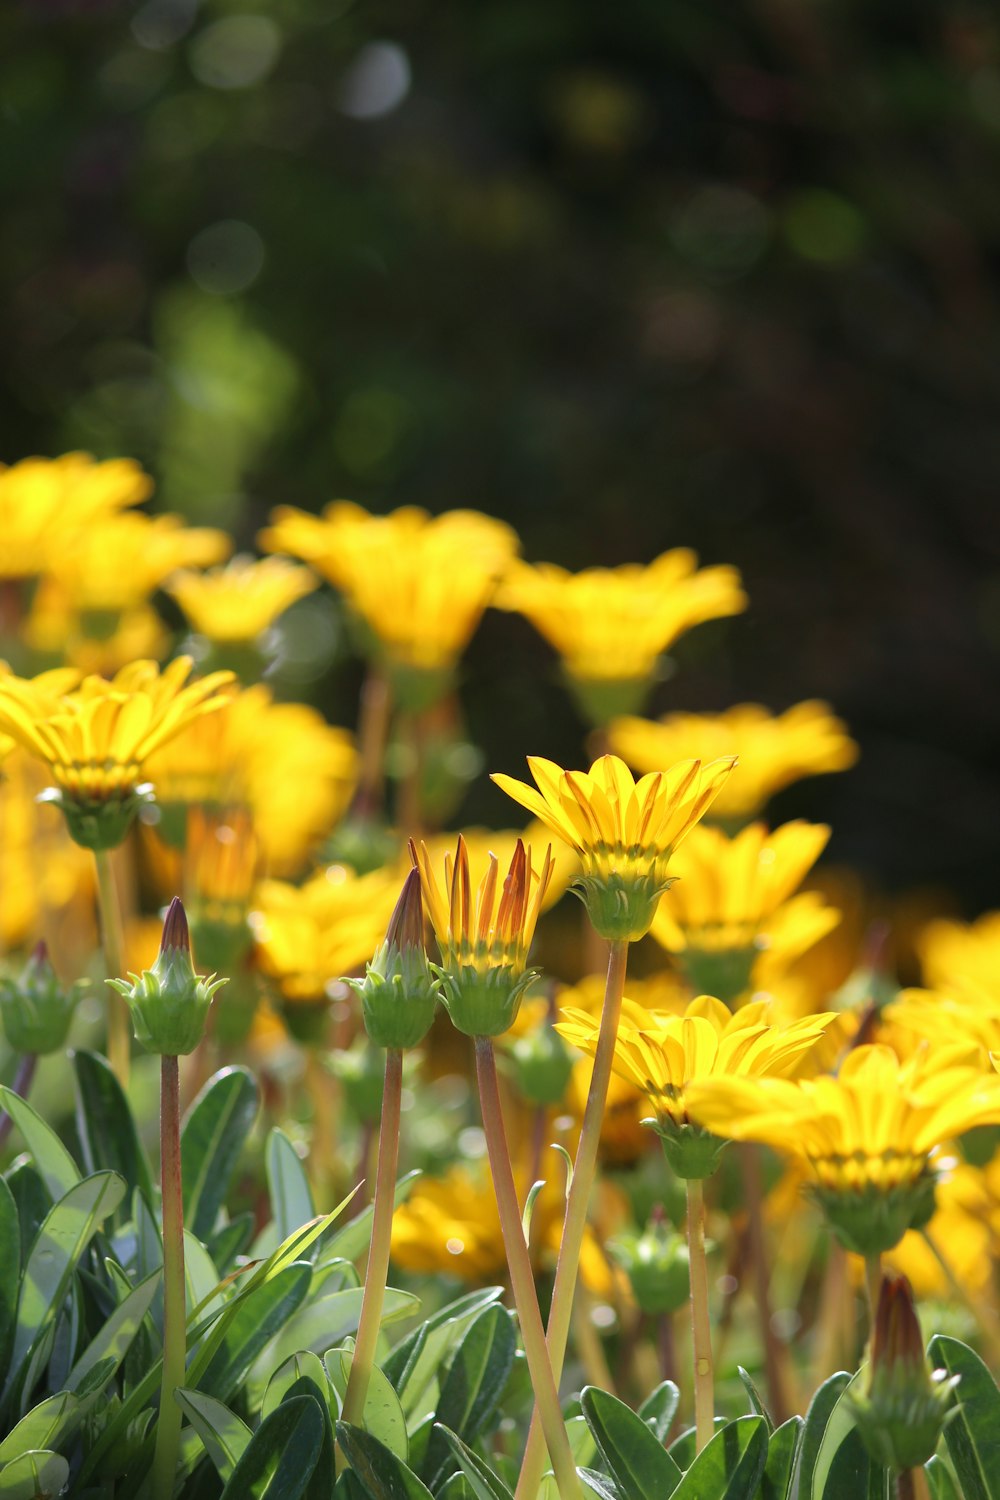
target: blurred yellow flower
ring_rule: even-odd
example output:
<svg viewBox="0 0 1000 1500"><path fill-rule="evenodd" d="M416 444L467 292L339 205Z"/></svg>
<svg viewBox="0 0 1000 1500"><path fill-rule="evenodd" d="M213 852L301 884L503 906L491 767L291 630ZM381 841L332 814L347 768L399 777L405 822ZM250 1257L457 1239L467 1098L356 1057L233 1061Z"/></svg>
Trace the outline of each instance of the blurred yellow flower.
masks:
<svg viewBox="0 0 1000 1500"><path fill-rule="evenodd" d="M920 936L917 946L925 980L932 988L972 998L989 997L1000 1004L1000 912L990 912L969 923L941 919L928 924Z"/></svg>
<svg viewBox="0 0 1000 1500"><path fill-rule="evenodd" d="M712 820L742 822L759 813L776 792L804 777L848 769L858 758L858 748L842 723L822 701L806 701L777 716L758 704L740 704L718 715L673 713L656 722L628 716L616 720L609 726L609 746L640 771L652 770L692 755L706 760L725 755L739 756L739 769L716 801L712 811Z"/></svg>
<svg viewBox="0 0 1000 1500"><path fill-rule="evenodd" d="M231 644L251 643L273 625L274 621L294 603L317 587L318 579L310 570L279 557L257 560L240 554L225 566L203 574L187 571L178 572L166 585L166 591L176 599L193 629L212 642Z"/></svg>
<svg viewBox="0 0 1000 1500"><path fill-rule="evenodd" d="M73 690L79 684L80 672L71 667L60 667L43 672L26 681L32 692L34 700L40 706L43 702L49 711L56 713L63 696ZM0 732L0 766L17 743L17 737L10 733ZM6 685L22 683L6 662L0 660L0 694Z"/></svg>
<svg viewBox="0 0 1000 1500"><path fill-rule="evenodd" d="M122 458L96 463L89 454L73 452L52 460L34 457L0 469L0 578L26 578L46 572L55 560L74 547L81 532L126 507L140 504L152 492L152 482L134 461Z"/></svg>
<svg viewBox="0 0 1000 1500"><path fill-rule="evenodd" d="M661 555L649 565L627 565L615 569L593 568L574 575L555 565L514 563L494 601L497 607L523 614L557 650L570 679L599 723L612 715L604 710L611 701L611 712L621 712L626 705L637 707L643 692L655 673L658 658L680 635L701 622L742 612L748 602L737 570L729 565L698 569L697 555L688 549L676 549ZM663 766L683 757L676 755L656 762Z"/></svg>
<svg viewBox="0 0 1000 1500"><path fill-rule="evenodd" d="M983 1292L991 1283L1000 1226L1000 1203L997 1198L995 1177L964 1164L958 1164L942 1176L937 1189L937 1208L926 1227L927 1235L910 1229L885 1258L890 1268L907 1276L919 1298L951 1298L954 1288L927 1239L946 1253L949 1269L967 1290Z"/></svg>
<svg viewBox="0 0 1000 1500"><path fill-rule="evenodd" d="M194 724L151 760L147 769L162 807L204 805L224 808L249 807L264 869L272 875L298 874L313 850L347 808L357 776L357 754L350 733L328 725L317 711L303 704L275 704L267 686L258 685L245 689L231 689L220 712Z"/></svg>
<svg viewBox="0 0 1000 1500"><path fill-rule="evenodd" d="M49 574L64 596L65 607L84 616L84 634L87 626L86 616L97 616L100 622L146 602L152 593L180 568L215 564L227 556L232 544L228 534L217 529L188 527L180 516L163 514L151 517L139 512L127 512L97 521L76 538L72 547L61 549L51 560Z"/></svg>
<svg viewBox="0 0 1000 1500"><path fill-rule="evenodd" d="M491 779L576 852L583 868L575 884L581 888L592 924L601 936L614 940L637 940L649 929L660 897L672 881L667 867L680 841L705 813L732 770L733 760L721 759L704 767L694 760L645 776L637 784L623 762L610 754L594 762L588 773L564 770L542 757L527 757L538 790L498 772Z"/></svg>
<svg viewBox="0 0 1000 1500"><path fill-rule="evenodd" d="M52 577L43 577L36 589L24 627L24 639L31 648L43 654L60 656L79 671L88 674L112 675L136 659L162 659L171 647L171 635L158 613L150 604L139 604L118 614L102 615L84 613L73 606L66 591Z"/></svg>
<svg viewBox="0 0 1000 1500"><path fill-rule="evenodd" d="M70 907L79 905L90 916L94 879L93 862L89 854L71 840L59 812L36 800L47 784L42 769L24 749L16 748L5 758L0 774L0 885L4 894L0 904L0 950L7 952L45 936L65 966L68 957L65 944L55 945L55 927Z"/></svg>
<svg viewBox="0 0 1000 1500"><path fill-rule="evenodd" d="M405 507L378 517L349 502L336 502L325 509L322 519L285 506L274 511L274 524L260 535L262 547L304 558L338 588L372 636L375 654L390 668L398 687L405 687L407 673L448 675L466 646L519 544L515 533L505 524L471 510L452 511L433 517L418 507Z"/></svg>
<svg viewBox="0 0 1000 1500"><path fill-rule="evenodd" d="M967 1049L969 1065L988 1069L991 1053L1000 1052L1000 993L993 1000L985 996L952 995L935 991L908 989L900 992L896 1000L883 1008L880 1014L880 1030L901 1055L913 1052L923 1043Z"/></svg>

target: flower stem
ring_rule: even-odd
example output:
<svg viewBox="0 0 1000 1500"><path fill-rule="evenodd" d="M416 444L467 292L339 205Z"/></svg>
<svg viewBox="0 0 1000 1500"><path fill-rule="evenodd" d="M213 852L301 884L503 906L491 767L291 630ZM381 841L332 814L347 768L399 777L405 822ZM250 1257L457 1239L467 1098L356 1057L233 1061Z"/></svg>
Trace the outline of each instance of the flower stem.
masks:
<svg viewBox="0 0 1000 1500"><path fill-rule="evenodd" d="M596 1170L597 1158L623 998L628 952L628 940L611 943L600 1030L587 1102L569 1192L548 1322L547 1345L554 1379L557 1384L561 1376L571 1319L579 1262ZM536 1500L541 1480L544 1457L540 1412L536 1403L516 1492L516 1500Z"/></svg>
<svg viewBox="0 0 1000 1500"><path fill-rule="evenodd" d="M742 1142L739 1147L748 1219L749 1249L764 1356L770 1411L775 1426L780 1426L790 1414L788 1397L789 1373L784 1345L777 1338L773 1327L770 1288L770 1268L763 1209L764 1192L761 1165L761 1148L757 1142Z"/></svg>
<svg viewBox="0 0 1000 1500"><path fill-rule="evenodd" d="M869 1327L873 1331L878 1307L882 1278L881 1255L878 1252L864 1256L866 1289L869 1311Z"/></svg>
<svg viewBox="0 0 1000 1500"><path fill-rule="evenodd" d="M362 1418L379 1335L389 1262L399 1144L403 1055L401 1050L386 1050L384 1086L374 1198L372 1229L358 1332L342 1413L342 1421L357 1425Z"/></svg>
<svg viewBox="0 0 1000 1500"><path fill-rule="evenodd" d="M163 1248L164 1332L162 1376L152 1480L152 1500L170 1500L175 1480L183 1412L174 1397L175 1389L185 1384L186 1320L180 1132L179 1070L177 1057L165 1055L161 1059L161 1213Z"/></svg>
<svg viewBox="0 0 1000 1500"><path fill-rule="evenodd" d="M537 1407L561 1500L577 1500L581 1492L547 1348L526 1240L524 1236L500 1102L494 1048L490 1037L475 1037L475 1054L483 1123L516 1309Z"/></svg>
<svg viewBox="0 0 1000 1500"><path fill-rule="evenodd" d="M689 1258L695 1405L696 1449L700 1453L712 1437L714 1420L714 1378L708 1298L708 1281L704 1234L704 1193L702 1179L687 1179L687 1227Z"/></svg>
<svg viewBox="0 0 1000 1500"><path fill-rule="evenodd" d="M107 978L124 978L124 942L120 907L115 882L110 849L101 849L94 852L96 868L101 931ZM127 1088L129 1078L131 1049L131 1028L127 1004L123 997L109 987L107 993L107 1052L109 1063L123 1089Z"/></svg>
<svg viewBox="0 0 1000 1500"><path fill-rule="evenodd" d="M930 1492L924 1467L920 1466L900 1472L897 1479L897 1494L898 1500L930 1500Z"/></svg>
<svg viewBox="0 0 1000 1500"><path fill-rule="evenodd" d="M20 1057L15 1074L10 1086L13 1092L25 1099L29 1093L38 1060L37 1053L25 1053ZM0 1151L4 1147L12 1129L13 1123L11 1116L4 1111L0 1113Z"/></svg>

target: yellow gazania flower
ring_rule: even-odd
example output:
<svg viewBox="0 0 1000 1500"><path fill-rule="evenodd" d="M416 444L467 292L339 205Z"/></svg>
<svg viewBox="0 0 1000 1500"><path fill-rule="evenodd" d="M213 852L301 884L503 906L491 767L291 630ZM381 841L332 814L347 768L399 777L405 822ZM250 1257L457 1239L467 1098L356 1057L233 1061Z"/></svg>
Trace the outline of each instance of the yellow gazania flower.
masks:
<svg viewBox="0 0 1000 1500"><path fill-rule="evenodd" d="M848 734L845 726L822 701L806 701L777 716L758 704L740 704L718 715L671 714L656 722L627 716L614 721L608 729L611 748L642 772L684 757L697 756L705 760L724 755L739 756L739 775L731 779L713 807L712 819L740 823L759 813L776 792L804 777L848 769L858 758L858 747Z"/></svg>
<svg viewBox="0 0 1000 1500"><path fill-rule="evenodd" d="M648 931L660 897L670 884L667 868L676 847L709 807L732 770L735 761L725 758L703 767L699 761L688 761L646 776L636 783L623 762L608 754L594 762L588 773L564 770L542 757L527 757L538 790L499 772L491 778L578 854L583 868L578 881L592 923L600 935L611 940L636 940Z"/></svg>
<svg viewBox="0 0 1000 1500"><path fill-rule="evenodd" d="M36 590L24 628L24 639L31 648L43 654L60 656L82 674L110 676L136 659L163 659L171 649L172 637L159 614L151 605L141 604L109 616L86 614L75 608L66 592L54 578L43 577Z"/></svg>
<svg viewBox="0 0 1000 1500"><path fill-rule="evenodd" d="M152 482L135 462L123 458L96 463L89 454L73 452L56 459L27 458L9 467L0 467L0 536L4 540L0 554L0 578L26 578L44 573L58 556L74 547L81 531L124 508L139 504L152 492Z"/></svg>
<svg viewBox="0 0 1000 1500"><path fill-rule="evenodd" d="M932 988L977 999L989 997L1000 1003L1000 912L990 912L969 923L942 919L929 923L922 933L917 945L925 980Z"/></svg>
<svg viewBox="0 0 1000 1500"><path fill-rule="evenodd" d="M686 548L663 553L649 565L628 565L614 569L593 568L574 575L555 565L514 564L494 601L497 607L524 614L560 654L566 673L588 711L600 724L626 707L637 707L644 691L653 678L659 656L684 632L705 621L742 612L748 602L737 570L729 565L698 569L698 555Z"/></svg>
<svg viewBox="0 0 1000 1500"><path fill-rule="evenodd" d="M196 805L189 809L183 860L183 881L184 899L196 952L203 967L214 972L232 972L249 945L248 911L258 872L258 846L250 811L241 807L208 810Z"/></svg>
<svg viewBox="0 0 1000 1500"><path fill-rule="evenodd" d="M241 554L224 566L203 574L186 571L176 574L166 587L179 604L193 629L212 642L230 644L248 644L257 639L293 604L316 588L319 581L311 571L279 557L256 560Z"/></svg>
<svg viewBox="0 0 1000 1500"><path fill-rule="evenodd" d="M966 1049L970 1066L988 1069L991 1053L1000 1052L1000 994L992 1001L986 996L972 998L964 994L957 996L915 988L901 991L897 999L882 1009L880 1016L880 1031L900 1055L908 1055L925 1043Z"/></svg>
<svg viewBox="0 0 1000 1500"><path fill-rule="evenodd" d="M161 672L156 662L138 661L121 670L111 682L99 677L86 677L77 688L53 701L52 695L36 683L11 677L0 678L0 729L18 741L47 766L73 838L90 848L107 848L121 842L136 810L149 758L196 719L223 706L218 689L232 680L232 673L220 672L186 684L193 662L181 656Z"/></svg>
<svg viewBox="0 0 1000 1500"><path fill-rule="evenodd" d="M424 900L440 951L444 1002L457 1029L471 1036L495 1036L509 1029L517 1013L524 990L535 975L527 967L528 954L551 873L551 849L547 849L540 870L533 870L530 850L518 838L506 878L500 888L499 862L493 852L488 853L476 883L471 876L468 846L459 834L455 855L444 857L444 889L438 884L430 851L426 845L410 846L414 862L420 869Z"/></svg>
<svg viewBox="0 0 1000 1500"><path fill-rule="evenodd" d="M204 567L223 560L232 548L229 536L219 529L188 527L180 516L164 514L150 517L140 512L126 512L93 524L75 540L72 547L59 552L52 560L49 574L63 593L68 608L85 616L112 618L141 604L174 573L183 567Z"/></svg>
<svg viewBox="0 0 1000 1500"><path fill-rule="evenodd" d="M420 694L425 686L432 697L438 680L447 678L472 635L519 543L515 534L507 525L471 510L451 511L435 517L416 507L404 507L386 516L375 516L348 502L337 502L326 508L321 519L285 506L274 512L274 524L260 535L261 544L269 550L288 552L309 562L340 590L373 639L374 650L393 676L398 691Z"/></svg>
<svg viewBox="0 0 1000 1500"><path fill-rule="evenodd" d="M1000 1121L1000 1079L969 1066L967 1047L922 1049L903 1062L885 1045L866 1045L849 1052L837 1076L798 1081L715 1079L689 1091L690 1114L707 1128L740 1139L758 1140L800 1158L808 1166L814 1190L842 1244L864 1255L891 1249L909 1227L920 1227L933 1212L935 1173L932 1159L935 1149L975 1126Z"/></svg>
<svg viewBox="0 0 1000 1500"><path fill-rule="evenodd" d="M71 667L61 667L48 670L26 681L32 692L34 701L39 705L44 704L48 712L56 713L64 695L72 691L80 682L80 672ZM17 740L14 735L0 731L0 767L6 757L15 747ZM4 661L0 660L0 694L7 684L17 684L22 682Z"/></svg>
<svg viewBox="0 0 1000 1500"><path fill-rule="evenodd" d="M0 913L0 951L9 952L44 936L66 970L72 972L69 936L62 930L70 918L89 924L94 880L93 862L90 855L69 838L64 819L55 811L37 800L47 784L41 767L21 748L15 747L4 761L0 774Z"/></svg>
<svg viewBox="0 0 1000 1500"><path fill-rule="evenodd" d="M648 1012L629 1002L624 1004L612 1069L644 1095L655 1111L656 1124L672 1167L683 1177L701 1177L714 1171L723 1140L732 1133L720 1130L713 1139L693 1125L688 1102L692 1090L705 1079L738 1079L783 1076L794 1069L821 1037L833 1014L818 1015L782 1028L770 1025L767 1002L752 1003L734 1014L717 998L702 995L690 1003L682 1015ZM594 1056L600 1030L599 1022L588 1013L564 1007L557 1029L570 1044Z"/></svg>
<svg viewBox="0 0 1000 1500"><path fill-rule="evenodd" d="M797 820L770 832L762 822L749 825L732 839L719 829L702 824L693 829L671 864L675 882L655 915L650 933L667 949L678 956L679 964L695 991L718 993L732 1005L748 987L757 957L771 945L770 922L784 907L828 842L830 828ZM814 929L816 941L829 927L821 925ZM834 925L838 915L825 907Z"/></svg>
<svg viewBox="0 0 1000 1500"><path fill-rule="evenodd" d="M203 805L227 808L244 806L250 809L264 867L269 874L287 876L298 874L319 842L346 810L357 777L357 754L351 734L327 724L316 710L301 704L275 704L267 686L257 685L246 689L231 689L223 710L207 719L199 720L150 761L148 771L157 786L161 807Z"/></svg>
<svg viewBox="0 0 1000 1500"><path fill-rule="evenodd" d="M462 834L471 868L486 870L491 855L495 856L500 867L509 869L519 841L527 848L540 845L548 836L540 822L534 821L524 830L490 830L483 828L464 828ZM549 880L541 901L540 912L550 910L565 892L578 872L579 864L571 850L561 845L551 851ZM432 868L442 868L455 849L456 834L446 832L427 836L424 841Z"/></svg>

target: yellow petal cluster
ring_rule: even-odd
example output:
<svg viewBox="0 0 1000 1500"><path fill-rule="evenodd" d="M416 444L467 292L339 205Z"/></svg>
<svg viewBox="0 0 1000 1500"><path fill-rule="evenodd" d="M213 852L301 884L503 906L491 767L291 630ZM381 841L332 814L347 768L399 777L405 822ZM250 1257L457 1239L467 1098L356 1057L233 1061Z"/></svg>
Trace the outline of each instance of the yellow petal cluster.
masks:
<svg viewBox="0 0 1000 1500"><path fill-rule="evenodd" d="M737 756L741 766L714 805L712 816L716 820L742 822L759 813L774 794L803 777L849 769L857 760L858 748L845 727L825 703L810 700L798 704L776 716L759 704L740 704L718 715L673 713L657 721L625 716L611 723L608 742L613 750L642 772L691 756L706 760L727 755Z"/></svg>
<svg viewBox="0 0 1000 1500"><path fill-rule="evenodd" d="M278 508L260 541L268 550L285 552L309 562L342 592L354 612L372 634L378 651L391 665L418 671L441 672L454 667L519 545L515 532L502 523L472 510L450 511L433 518L419 507L405 507L378 517L349 502L334 502L319 518L289 507Z"/></svg>
<svg viewBox="0 0 1000 1500"><path fill-rule="evenodd" d="M293 604L317 587L318 580L310 570L279 557L256 560L240 554L223 567L202 574L186 570L176 574L165 587L179 604L193 629L212 642L230 644L251 643L272 626L275 620Z"/></svg>
<svg viewBox="0 0 1000 1500"><path fill-rule="evenodd" d="M232 548L229 536L220 530L187 526L180 516L165 513L154 517L130 510L89 527L75 541L73 546L59 551L50 564L51 587L58 590L67 607L78 613L113 617L146 602L151 594L180 568L209 566L224 559Z"/></svg>
<svg viewBox="0 0 1000 1500"><path fill-rule="evenodd" d="M41 767L26 751L16 747L4 761L0 778L0 868L3 894L0 900L0 947L5 953L45 936L54 951L64 951L55 941L69 921L82 915L88 931L94 879L92 857L69 837L59 811L37 801L47 782Z"/></svg>
<svg viewBox="0 0 1000 1500"><path fill-rule="evenodd" d="M1000 912L989 912L970 923L941 919L927 925L918 941L918 950L925 979L930 987L974 1000L990 997L1000 1005Z"/></svg>
<svg viewBox="0 0 1000 1500"><path fill-rule="evenodd" d="M0 577L9 579L35 576L46 572L59 558L72 549L87 529L146 499L153 489L150 479L134 461L120 458L97 463L89 454L73 452L53 460L32 457L0 470Z"/></svg>

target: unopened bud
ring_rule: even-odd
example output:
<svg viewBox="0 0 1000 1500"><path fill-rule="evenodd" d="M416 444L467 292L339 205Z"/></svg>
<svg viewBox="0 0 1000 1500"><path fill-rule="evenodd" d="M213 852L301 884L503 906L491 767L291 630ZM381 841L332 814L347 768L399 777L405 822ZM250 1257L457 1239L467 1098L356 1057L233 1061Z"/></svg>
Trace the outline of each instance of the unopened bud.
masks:
<svg viewBox="0 0 1000 1500"><path fill-rule="evenodd" d="M371 1041L379 1047L396 1050L413 1048L423 1040L431 1026L440 986L427 958L424 944L422 903L419 870L410 869L389 923L386 938L369 964L364 979L345 979L360 998L365 1028Z"/></svg>
<svg viewBox="0 0 1000 1500"><path fill-rule="evenodd" d="M169 1056L186 1055L194 1050L202 1039L212 996L227 980L196 975L193 962L186 916L182 902L176 896L170 904L165 921L159 954L151 970L129 975L130 983L118 978L105 981L124 997L129 1006L137 1039L148 1051Z"/></svg>
<svg viewBox="0 0 1000 1500"><path fill-rule="evenodd" d="M564 1041L551 1024L543 1023L528 1034L509 1041L501 1039L505 1069L514 1081L519 1092L528 1103L538 1106L554 1105L560 1102L565 1092L574 1067L573 1057Z"/></svg>
<svg viewBox="0 0 1000 1500"><path fill-rule="evenodd" d="M655 1210L643 1232L618 1235L608 1246L610 1253L626 1272L638 1307L644 1313L655 1316L672 1312L686 1303L689 1295L689 1263L687 1246L683 1236L670 1228L660 1210Z"/></svg>
<svg viewBox="0 0 1000 1500"><path fill-rule="evenodd" d="M67 987L61 984L49 959L45 942L39 942L21 973L16 979L0 978L0 1016L8 1043L16 1053L45 1054L59 1050L64 1046L73 1014L83 986L81 981Z"/></svg>

